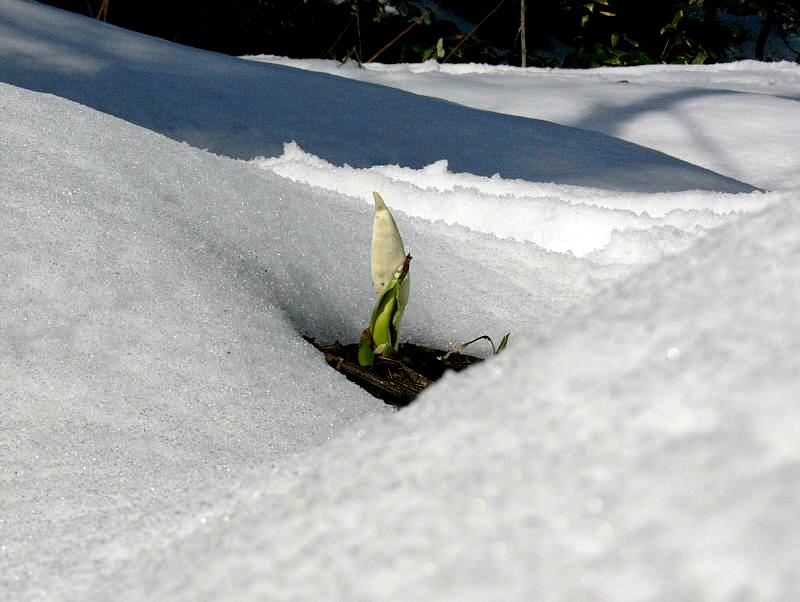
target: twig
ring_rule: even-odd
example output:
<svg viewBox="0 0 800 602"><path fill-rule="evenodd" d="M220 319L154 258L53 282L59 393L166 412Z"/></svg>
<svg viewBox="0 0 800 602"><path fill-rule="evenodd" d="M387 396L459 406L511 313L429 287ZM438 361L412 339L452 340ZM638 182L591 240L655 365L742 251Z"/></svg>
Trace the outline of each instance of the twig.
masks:
<svg viewBox="0 0 800 602"><path fill-rule="evenodd" d="M496 6L484 17L478 22L475 26L448 54L442 61L446 63L455 52L476 32L478 28L500 8L505 1L506 0L500 0Z"/></svg>
<svg viewBox="0 0 800 602"><path fill-rule="evenodd" d="M341 32L328 50L327 50L326 54L328 57L338 44L341 39L350 27L353 22L355 18L355 14L353 14L345 27ZM335 59L335 53L334 56Z"/></svg>
<svg viewBox="0 0 800 602"><path fill-rule="evenodd" d="M474 339L461 344L457 345L448 351L443 357L445 360L455 353L459 353L465 349L465 348L474 343L481 340L487 340L491 345L494 353L495 349L495 346L491 338L487 335L483 335Z"/></svg>
<svg viewBox="0 0 800 602"><path fill-rule="evenodd" d="M521 67L524 68L527 66L527 55L526 32L526 0L520 0L520 30L519 30L521 42Z"/></svg>
<svg viewBox="0 0 800 602"><path fill-rule="evenodd" d="M491 338L487 335L483 335L461 344L457 345L448 351L443 357L445 361L453 354L459 353L467 347L480 340L487 340L490 344L494 355L499 354L507 345L510 333L507 333L501 340L501 342L496 346Z"/></svg>
<svg viewBox="0 0 800 602"><path fill-rule="evenodd" d="M385 362L399 367L414 384L419 387L420 391L432 384L432 381L423 375L407 366L402 361L386 356L380 356L377 361Z"/></svg>
<svg viewBox="0 0 800 602"><path fill-rule="evenodd" d="M366 61L366 63L370 63L377 59L383 52L393 45L404 36L412 29L423 22L428 16L436 11L442 0L439 0L421 16L417 19L412 20L412 23L402 31L393 39L374 54L371 58Z"/></svg>
<svg viewBox="0 0 800 602"><path fill-rule="evenodd" d="M109 4L109 0L102 0L97 16L97 20L107 21L108 8Z"/></svg>
<svg viewBox="0 0 800 602"><path fill-rule="evenodd" d="M357 38L358 49L357 52L357 60L360 68L362 66L363 60L362 40L361 36L360 19L360 10L356 9L355 16L356 20Z"/></svg>
<svg viewBox="0 0 800 602"><path fill-rule="evenodd" d="M323 350L323 354L327 363L345 375L368 385L382 393L381 397L394 405L406 405L413 401L431 382L420 375L411 380L413 384L408 384L401 381L396 381L389 378L384 378L368 369L347 360L334 351Z"/></svg>

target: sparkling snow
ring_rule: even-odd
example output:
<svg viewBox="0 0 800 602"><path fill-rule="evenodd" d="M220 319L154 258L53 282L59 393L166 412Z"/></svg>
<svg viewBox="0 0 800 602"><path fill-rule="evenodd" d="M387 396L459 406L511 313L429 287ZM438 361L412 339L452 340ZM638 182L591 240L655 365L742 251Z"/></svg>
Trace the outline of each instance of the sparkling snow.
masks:
<svg viewBox="0 0 800 602"><path fill-rule="evenodd" d="M800 592L800 254L799 67L788 63L563 71L472 66L375 66L363 71L322 62L288 61L276 67L175 46L22 0L0 2L0 433L0 600L721 600L791 600ZM382 192L414 257L414 287L401 338L444 347L478 336L513 332L507 351L463 373L448 375L402 412L393 412L329 368L302 336L353 341L366 324L372 302L368 263L373 189ZM447 139L422 117L432 108L467 137ZM512 153L505 147L506 117L508 113L530 138ZM403 138L401 115L417 115L413 135ZM481 149L461 147L477 130L485 133ZM468 104L478 111L373 84ZM310 119L309 106L335 109ZM314 75L308 66L347 77Z"/></svg>

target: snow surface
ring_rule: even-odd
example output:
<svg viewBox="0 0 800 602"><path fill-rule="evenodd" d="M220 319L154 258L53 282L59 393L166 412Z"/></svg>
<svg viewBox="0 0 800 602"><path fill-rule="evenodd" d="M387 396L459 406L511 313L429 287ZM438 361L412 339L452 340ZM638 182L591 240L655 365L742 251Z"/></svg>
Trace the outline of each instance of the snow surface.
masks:
<svg viewBox="0 0 800 602"><path fill-rule="evenodd" d="M326 60L295 60L264 56L247 58L273 64L286 64L444 98L476 108L547 120L600 132L634 142L767 189L800 187L800 174L794 157L800 135L800 75L796 64L747 61L709 66L659 65L583 70L501 67L467 64L441 65L433 60L420 65L366 65L363 69Z"/></svg>
<svg viewBox="0 0 800 602"><path fill-rule="evenodd" d="M455 171L564 183L653 192L696 189L742 192L753 188L655 151L594 132L555 123L475 110L427 97L423 98L382 86L358 83L323 74L304 73L278 65L260 64L187 48L113 28L98 36L94 21L71 14L61 14L29 2L6 0L0 13L0 55L3 59L3 81L30 89L54 93L201 148L236 158L279 155L284 143L295 141L305 150L334 163L365 167L380 163L419 168L446 158Z"/></svg>
<svg viewBox="0 0 800 602"><path fill-rule="evenodd" d="M505 178L504 127L503 117L437 102L467 132L475 119L486 132L484 157L446 141L420 140L419 151L442 151L434 160L416 158L409 143L389 166L370 128L381 126L394 141L400 128L365 99L369 90L410 114L426 114L431 100L283 66L275 68L171 45L21 0L0 1L0 303L0 600L792 600L800 594L800 348L800 222L797 141L797 66L757 64L569 72L466 67L497 86L472 85L471 104L512 114L524 98L561 98L564 115L598 101L597 91L636 89L644 102L690 85L717 92L691 109L696 136L670 137L670 122L685 117L681 103L651 111L649 123L609 92L631 140L683 158L699 157L730 180L657 155L671 169L648 172L649 190L619 169L596 178L616 147L649 162L647 148L618 144L606 134L584 149L583 188L561 166L565 148L528 143L558 169ZM389 202L414 260L414 286L402 338L440 346L512 330L509 349L464 373L448 375L402 412L392 412L329 368L302 336L352 341L363 328L372 304L368 257L374 188ZM394 71L417 92L454 99L471 80L427 65L368 70L368 77L389 78ZM319 106L335 106L344 96L368 127L309 118L273 91L280 83ZM359 149L362 163L325 153L337 144ZM565 118L562 143L579 145L584 134ZM513 123L537 133L543 124L519 115ZM736 180L770 191L730 193ZM673 185L676 174L702 189L687 191ZM471 174L463 166L492 160Z"/></svg>

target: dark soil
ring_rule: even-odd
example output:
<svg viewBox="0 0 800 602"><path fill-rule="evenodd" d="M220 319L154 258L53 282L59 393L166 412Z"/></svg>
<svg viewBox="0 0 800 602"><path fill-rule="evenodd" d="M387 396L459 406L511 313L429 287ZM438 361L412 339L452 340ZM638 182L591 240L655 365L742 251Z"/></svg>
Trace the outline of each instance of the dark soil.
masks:
<svg viewBox="0 0 800 602"><path fill-rule="evenodd" d="M311 339L306 339L322 352L328 364L374 396L393 406L403 407L409 404L428 386L440 378L448 370L459 371L483 360L474 356L458 353L452 353L445 358L447 351L411 344L401 344L396 355L389 357L376 357L374 366L364 368L358 364L358 344L321 344Z"/></svg>

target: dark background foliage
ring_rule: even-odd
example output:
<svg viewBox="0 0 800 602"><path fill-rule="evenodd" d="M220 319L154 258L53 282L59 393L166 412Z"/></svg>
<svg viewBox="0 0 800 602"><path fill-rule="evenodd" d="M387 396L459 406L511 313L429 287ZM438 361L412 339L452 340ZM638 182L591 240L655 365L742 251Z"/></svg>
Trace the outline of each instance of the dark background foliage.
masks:
<svg viewBox="0 0 800 602"><path fill-rule="evenodd" d="M116 25L196 47L232 54L273 54L301 58L310 57L357 61L410 62L433 58L447 62L467 61L521 64L520 0L237 0L43 0L49 4L104 20ZM781 38L789 58L800 57L796 34L800 31L800 0L526 0L527 65L578 67L656 63L705 63L747 58L772 59L766 49L769 36Z"/></svg>

